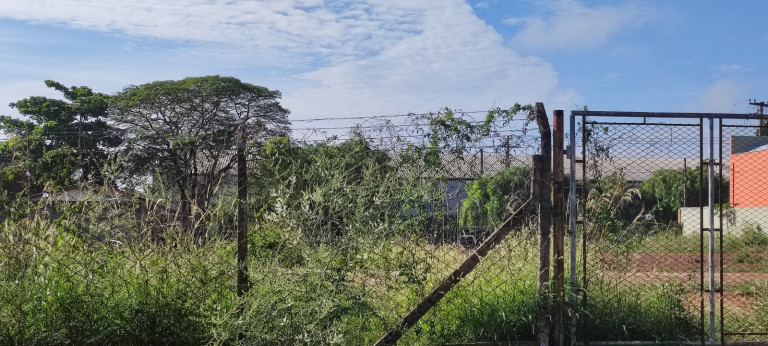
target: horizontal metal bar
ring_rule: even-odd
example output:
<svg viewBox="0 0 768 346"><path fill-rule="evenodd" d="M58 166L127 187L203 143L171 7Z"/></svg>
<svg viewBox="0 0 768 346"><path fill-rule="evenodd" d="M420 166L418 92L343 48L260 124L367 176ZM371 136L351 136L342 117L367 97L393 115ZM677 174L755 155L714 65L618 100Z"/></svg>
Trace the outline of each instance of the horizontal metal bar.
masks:
<svg viewBox="0 0 768 346"><path fill-rule="evenodd" d="M640 125L657 126L680 127L699 127L701 124L688 124L666 123L650 123L628 122L607 122L595 121L593 122L591 121L586 124L592 125L590 124L603 125L618 125L622 126L627 125Z"/></svg>
<svg viewBox="0 0 768 346"><path fill-rule="evenodd" d="M708 228L703 228L702 227L701 232L708 232L711 230ZM715 229L711 229L715 232L721 232L723 231L719 228L713 228Z"/></svg>
<svg viewBox="0 0 768 346"><path fill-rule="evenodd" d="M583 346L591 345L595 346L614 345L650 346L667 345L722 345L737 346L765 345L765 341L676 341L672 342L658 341L593 341L589 342L577 342L576 345ZM477 345L492 345L496 346L505 345L512 345L511 343L507 344L503 343L486 343ZM534 341L529 345L537 345ZM464 345L475 345L477 344L461 344Z"/></svg>
<svg viewBox="0 0 768 346"><path fill-rule="evenodd" d="M723 335L743 335L741 336L748 335L768 335L768 332L723 332Z"/></svg>
<svg viewBox="0 0 768 346"><path fill-rule="evenodd" d="M747 128L758 129L762 126L758 125L733 125L723 124L722 127L735 128Z"/></svg>
<svg viewBox="0 0 768 346"><path fill-rule="evenodd" d="M615 117L629 117L662 118L691 118L695 119L708 118L739 119L766 119L766 116L757 114L722 113L686 113L664 112L633 112L611 111L579 111L575 110L570 112L572 116Z"/></svg>

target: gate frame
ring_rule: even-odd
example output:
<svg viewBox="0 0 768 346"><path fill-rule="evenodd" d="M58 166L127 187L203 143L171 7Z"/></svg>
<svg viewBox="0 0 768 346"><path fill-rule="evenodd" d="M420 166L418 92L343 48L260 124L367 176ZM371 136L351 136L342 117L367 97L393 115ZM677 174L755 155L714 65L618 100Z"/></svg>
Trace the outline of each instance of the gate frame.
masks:
<svg viewBox="0 0 768 346"><path fill-rule="evenodd" d="M626 123L634 125L648 124L648 118L684 119L699 119L700 163L704 163L704 119L708 119L709 141L708 175L709 227L704 227L703 203L700 203L700 294L709 293L709 342L717 342L715 323L715 292L720 291L720 342L724 344L724 336L731 334L724 331L723 305L723 246L722 217L718 228L714 228L714 122L718 119L719 137L719 172L722 178L722 136L723 120L765 120L767 116L758 114L721 113L640 112L572 110L569 115L569 144L566 152L569 159L570 172L569 183L569 210L570 268L570 306L576 307L579 291L583 294L582 303L586 303L588 282L586 276L587 270L586 233L582 231L582 287L580 287L576 268L577 260L577 234L578 204L576 198L576 118L581 117L580 131L582 140L581 149L582 183L582 203L586 203L587 182L586 175L586 145L584 138L588 117L609 118L626 118L643 119L642 123ZM720 231L720 289L714 287L714 233ZM708 262L709 266L709 289L704 289L704 232L709 232ZM576 328L577 316L571 312L570 345L576 345ZM705 322L704 300L702 295L701 306L701 324ZM703 169L700 169L700 180L703 181ZM719 204L719 210L722 215L722 204ZM701 343L706 342L703 334ZM702 201L704 192L702 187L701 193Z"/></svg>

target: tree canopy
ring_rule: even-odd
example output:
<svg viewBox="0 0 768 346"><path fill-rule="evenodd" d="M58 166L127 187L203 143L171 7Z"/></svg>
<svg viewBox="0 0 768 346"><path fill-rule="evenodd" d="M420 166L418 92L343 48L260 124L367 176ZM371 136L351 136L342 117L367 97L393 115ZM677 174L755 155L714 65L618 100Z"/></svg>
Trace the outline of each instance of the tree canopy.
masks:
<svg viewBox="0 0 768 346"><path fill-rule="evenodd" d="M236 147L236 129L241 118L245 123L249 142L259 144L266 138L287 133L289 123L287 117L290 112L279 104L280 92L240 81L231 77L208 76L187 78L180 80L158 81L137 86L129 86L114 96L111 105L111 118L117 126L126 131L126 141L121 151L126 154L121 170L128 182L132 178L153 176L174 187L179 194L182 210L188 214L195 210L204 211L225 173L234 167L235 162L232 158Z"/></svg>
<svg viewBox="0 0 768 346"><path fill-rule="evenodd" d="M67 87L57 81L47 80L45 84L63 94L64 100L38 96L29 97L10 104L29 119L19 119L8 116L0 116L0 128L11 136L10 140L0 143L0 183L5 193L17 193L26 188L38 192L47 184L55 188L61 188L77 183L90 181L103 182L103 178L100 168L106 159L108 150L118 145L121 137L106 123L109 95L98 93L86 86L74 87Z"/></svg>
<svg viewBox="0 0 768 346"><path fill-rule="evenodd" d="M701 199L702 185L706 186L706 180L702 184L699 174L702 166L684 169L660 169L652 173L642 184L643 197L646 205L650 206L650 212L654 213L656 217L666 221L676 219L677 211L680 207L699 207L702 203ZM716 200L721 200L721 192L723 197L722 201L727 202L728 196L729 183L718 174L715 174L715 194ZM705 165L703 178L706 179L706 166ZM704 199L703 204L709 203Z"/></svg>

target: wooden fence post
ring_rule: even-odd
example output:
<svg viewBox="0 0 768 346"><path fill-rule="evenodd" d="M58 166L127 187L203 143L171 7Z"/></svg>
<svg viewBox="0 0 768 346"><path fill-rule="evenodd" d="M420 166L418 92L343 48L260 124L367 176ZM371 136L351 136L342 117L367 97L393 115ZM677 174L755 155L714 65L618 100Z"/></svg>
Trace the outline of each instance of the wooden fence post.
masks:
<svg viewBox="0 0 768 346"><path fill-rule="evenodd" d="M553 282L553 307L552 344L560 346L564 344L564 238L565 234L564 227L565 204L564 195L564 115L562 110L555 110L553 114L553 133L554 137L553 150L553 248L554 255Z"/></svg>
<svg viewBox="0 0 768 346"><path fill-rule="evenodd" d="M426 296L408 313L386 334L379 339L374 345L376 346L395 345L405 332L419 321L431 309L456 285L468 274L473 271L483 258L485 258L490 251L502 242L511 231L513 227L517 226L522 220L523 213L533 199L532 197L519 205L503 223L468 257L451 273L449 274Z"/></svg>
<svg viewBox="0 0 768 346"><path fill-rule="evenodd" d="M537 321L538 328L537 337L539 345L549 345L549 336L551 324L550 297L550 260L551 252L550 231L552 224L552 205L551 198L552 188L551 184L552 140L550 126L543 103L535 103L535 118L538 125L541 139L539 172L538 176L534 174L534 179L538 179L539 189L539 216L540 238L539 248L540 252L539 273L539 315ZM533 167L536 168L536 162Z"/></svg>
<svg viewBox="0 0 768 346"><path fill-rule="evenodd" d="M247 243L248 238L247 229L248 224L247 219L246 207L247 203L247 171L245 150L246 148L246 123L244 118L239 120L237 132L238 141L237 152L237 248L237 296L241 297L249 290L249 284L246 261L248 252Z"/></svg>

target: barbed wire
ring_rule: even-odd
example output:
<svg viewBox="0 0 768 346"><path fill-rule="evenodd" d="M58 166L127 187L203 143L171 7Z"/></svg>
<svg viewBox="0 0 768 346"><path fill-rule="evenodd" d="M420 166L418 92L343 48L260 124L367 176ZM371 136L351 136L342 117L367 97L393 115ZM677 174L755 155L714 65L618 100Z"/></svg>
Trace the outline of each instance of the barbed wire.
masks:
<svg viewBox="0 0 768 346"><path fill-rule="evenodd" d="M441 112L425 112L421 113L388 114L382 115L358 116L317 116L312 118L296 119L291 119L290 122L311 122L318 121L341 120L361 120L378 119L397 118L420 117L438 114ZM452 112L463 115L478 114L486 114L491 110L479 111L465 111L453 109Z"/></svg>

